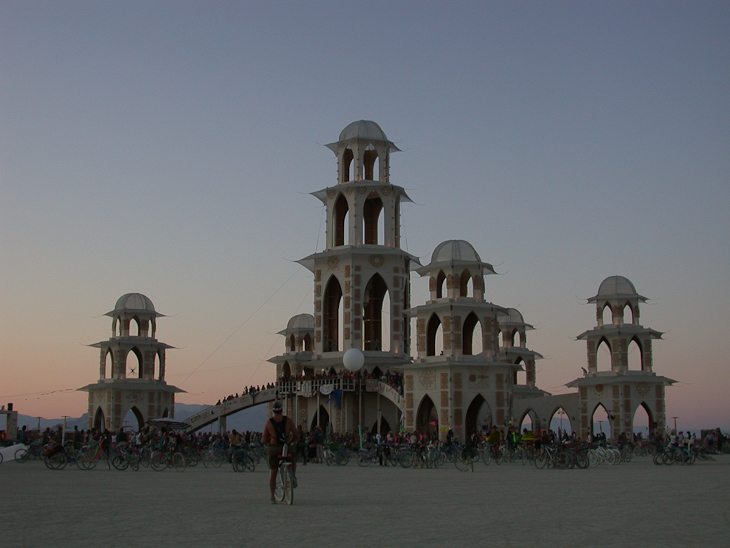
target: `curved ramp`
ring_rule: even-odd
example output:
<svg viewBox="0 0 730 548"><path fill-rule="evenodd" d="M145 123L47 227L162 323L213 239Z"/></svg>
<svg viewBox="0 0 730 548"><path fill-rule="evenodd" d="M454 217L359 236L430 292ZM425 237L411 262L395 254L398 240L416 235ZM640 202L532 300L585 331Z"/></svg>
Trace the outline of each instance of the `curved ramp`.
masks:
<svg viewBox="0 0 730 548"><path fill-rule="evenodd" d="M279 382L273 387L258 392L246 394L223 402L219 405L212 406L182 421L189 425L185 432L195 431L223 418L248 408L272 402L279 397L290 395L295 395L301 397L315 397L318 391L326 385L332 389L354 392L361 387L365 392L376 392L393 402L402 412L405 404L405 398L392 386L377 379L366 379L362 381L345 378L341 379L322 379L303 381L291 381Z"/></svg>

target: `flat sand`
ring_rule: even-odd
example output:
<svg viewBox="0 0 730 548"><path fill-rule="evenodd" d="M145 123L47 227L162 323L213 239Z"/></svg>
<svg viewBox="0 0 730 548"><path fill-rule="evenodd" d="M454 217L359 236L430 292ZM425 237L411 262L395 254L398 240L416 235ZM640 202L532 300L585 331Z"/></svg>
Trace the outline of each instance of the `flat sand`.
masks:
<svg viewBox="0 0 730 548"><path fill-rule="evenodd" d="M588 470L541 470L519 464L477 465L473 473L461 473L450 464L436 470L350 465L338 468L316 463L298 467L299 482L293 506L269 504L268 472L261 463L255 472L235 473L227 464L216 470L192 466L182 473L170 470L158 472L143 467L139 472L101 469L50 471L40 462L0 464L0 545L5 548L58 546L69 547L194 547L282 546L293 547L365 546L430 547L436 546L589 547L725 547L730 545L730 455L688 466L656 466L646 457L615 466L602 465Z"/></svg>

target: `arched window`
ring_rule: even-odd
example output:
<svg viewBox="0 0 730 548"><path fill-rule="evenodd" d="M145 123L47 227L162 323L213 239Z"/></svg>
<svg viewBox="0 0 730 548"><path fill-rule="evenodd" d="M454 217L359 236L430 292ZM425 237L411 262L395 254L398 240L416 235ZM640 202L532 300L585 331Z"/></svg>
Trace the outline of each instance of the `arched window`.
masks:
<svg viewBox="0 0 730 548"><path fill-rule="evenodd" d="M295 334L291 334L288 341L288 351L291 352L295 352L296 350L296 339L294 335Z"/></svg>
<svg viewBox="0 0 730 548"><path fill-rule="evenodd" d="M445 293L444 292L446 276L442 269L437 275L436 280L436 298L443 298Z"/></svg>
<svg viewBox="0 0 730 548"><path fill-rule="evenodd" d="M481 323L474 312L470 312L465 321L462 330L462 354L467 355L479 355L482 351L482 332Z"/></svg>
<svg viewBox="0 0 730 548"><path fill-rule="evenodd" d="M443 331L440 319L437 314L433 313L429 319L427 327L427 350L426 355L431 356L440 355L443 351Z"/></svg>
<svg viewBox="0 0 730 548"><path fill-rule="evenodd" d="M382 245L384 232L382 226L383 216L381 215L383 208L383 204L381 199L377 192L373 190L365 202L363 211L364 229L364 244L371 245Z"/></svg>
<svg viewBox="0 0 730 548"><path fill-rule="evenodd" d="M104 371L102 379L108 379L113 378L114 374L114 361L112 349L108 349L105 354L105 360Z"/></svg>
<svg viewBox="0 0 730 548"><path fill-rule="evenodd" d="M310 334L306 334L303 339L304 345L304 351L307 352L311 352L312 350L312 338Z"/></svg>
<svg viewBox="0 0 730 548"><path fill-rule="evenodd" d="M370 280L365 288L363 306L364 340L363 339L364 350L373 350L378 351L383 350L384 346L390 349L390 340L384 345L383 318L384 313L383 306L384 298L388 295L388 290L385 282L379 274L375 274ZM390 316L388 309L388 319Z"/></svg>
<svg viewBox="0 0 730 548"><path fill-rule="evenodd" d="M623 322L624 325L631 325L635 323L635 316L633 306L628 301L624 306L622 310Z"/></svg>
<svg viewBox="0 0 730 548"><path fill-rule="evenodd" d="M555 411L551 417L550 422L550 429L555 432L564 432L569 435L573 432L571 421L569 416L567 412L561 407Z"/></svg>
<svg viewBox="0 0 730 548"><path fill-rule="evenodd" d="M354 158L352 149L348 146L343 153L342 166L343 182L347 182L353 180L354 170L354 165L353 160Z"/></svg>
<svg viewBox="0 0 730 548"><path fill-rule="evenodd" d="M426 395L422 399L417 411L416 418L416 429L425 435L429 434L435 437L438 435L438 415L436 407L430 397Z"/></svg>
<svg viewBox="0 0 730 548"><path fill-rule="evenodd" d="M126 370L119 371L119 378L144 378L143 364L144 364L142 355L138 348L134 347L127 353L126 360Z"/></svg>
<svg viewBox="0 0 730 548"><path fill-rule="evenodd" d="M473 282L469 270L465 270L461 275L460 280L460 297L466 297L473 296Z"/></svg>
<svg viewBox="0 0 730 548"><path fill-rule="evenodd" d="M604 406L599 403L596 407L591 417L592 432L594 435L599 434L605 434L607 439L611 439L611 424L608 412Z"/></svg>
<svg viewBox="0 0 730 548"><path fill-rule="evenodd" d="M346 198L341 193L335 203L333 211L333 238L332 242L335 247L349 244L349 206Z"/></svg>
<svg viewBox="0 0 730 548"><path fill-rule="evenodd" d="M640 341L635 337L628 343L627 354L628 361L627 366L629 370L642 371L644 368L642 347Z"/></svg>
<svg viewBox="0 0 730 548"><path fill-rule="evenodd" d="M596 352L596 371L612 371L612 353L610 345L606 339L602 338L599 342Z"/></svg>
<svg viewBox="0 0 730 548"><path fill-rule="evenodd" d="M363 157L364 177L365 180L379 180L379 156L373 145L368 145Z"/></svg>
<svg viewBox="0 0 730 548"><path fill-rule="evenodd" d="M522 366L523 370L519 372L519 370L514 372L513 383L515 385L527 385L527 377L526 364L519 357L514 364Z"/></svg>
<svg viewBox="0 0 730 548"><path fill-rule="evenodd" d="M613 325L613 314L611 305L609 303L605 303L603 307L601 312L602 318L602 325L608 326Z"/></svg>
<svg viewBox="0 0 730 548"><path fill-rule="evenodd" d="M339 338L341 310L342 296L342 289L336 277L332 276L327 284L323 300L323 352L329 352L338 351L340 347L340 342Z"/></svg>
<svg viewBox="0 0 730 548"><path fill-rule="evenodd" d="M646 439L649 434L653 432L653 419L652 414L646 403L642 401L635 411L632 422L633 426L633 433L640 434Z"/></svg>

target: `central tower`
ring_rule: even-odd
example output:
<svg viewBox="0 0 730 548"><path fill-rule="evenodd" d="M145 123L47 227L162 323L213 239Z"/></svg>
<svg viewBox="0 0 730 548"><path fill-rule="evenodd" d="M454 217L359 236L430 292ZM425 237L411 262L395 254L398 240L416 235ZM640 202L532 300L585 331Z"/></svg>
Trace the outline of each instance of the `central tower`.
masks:
<svg viewBox="0 0 730 548"><path fill-rule="evenodd" d="M403 188L390 184L390 154L399 150L387 137L379 125L371 121L358 121L350 124L341 132L338 141L327 145L337 157L337 185L312 193L326 205L326 249L298 261L314 273L314 352L333 366L342 363L342 354L352 347L365 352L367 369L400 364L408 360L409 323L404 312L410 307L409 264L417 259L400 249L400 209L402 202L410 201Z"/></svg>

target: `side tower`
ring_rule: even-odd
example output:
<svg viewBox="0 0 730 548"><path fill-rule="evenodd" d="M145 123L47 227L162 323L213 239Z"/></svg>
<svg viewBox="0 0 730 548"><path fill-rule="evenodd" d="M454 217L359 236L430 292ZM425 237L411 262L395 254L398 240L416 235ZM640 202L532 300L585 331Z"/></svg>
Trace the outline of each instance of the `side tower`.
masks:
<svg viewBox="0 0 730 548"><path fill-rule="evenodd" d="M324 204L326 211L326 244L324 250L300 260L314 275L314 355L308 367L317 372L326 371L338 373L343 370L343 355L350 347L362 350L365 356L364 373L386 373L390 368L409 361L409 325L405 312L410 307L410 265L418 259L400 249L400 204L410 201L404 189L390 183L390 154L398 150L376 122L361 120L350 124L340 133L338 141L327 145L337 158L337 185L312 193ZM361 424L368 426L375 423L375 401L370 407L367 401L360 406L366 411ZM338 420L331 421L334 432L344 431L353 419L338 413ZM397 424L396 411L388 423L394 428ZM310 410L309 421L319 410Z"/></svg>
<svg viewBox="0 0 730 548"><path fill-rule="evenodd" d="M463 441L465 437L511 418L511 396L514 373L523 367L506 361L506 353L499 348L499 315L506 313L506 309L486 301L484 297L484 276L495 273L491 265L482 261L475 249L468 242L461 240L449 240L436 247L429 265L416 269L419 274L429 278L430 299L426 304L409 310L416 319L417 329L417 358L411 365L404 365L405 429L437 434L443 439L450 428Z"/></svg>
<svg viewBox="0 0 730 548"><path fill-rule="evenodd" d="M649 416L649 430L664 429L666 424L665 409L665 387L677 381L654 374L653 369L652 340L661 339L662 333L640 325L639 305L648 299L638 294L632 282L623 276L610 276L602 282L596 295L588 299L589 303L596 303L596 327L579 335L578 339L587 342L587 368L584 372L584 377L573 381L566 386L579 388L580 435L584 436L592 431L593 415L601 405L608 415L612 438L621 434L632 435L634 414L641 405Z"/></svg>
<svg viewBox="0 0 730 548"><path fill-rule="evenodd" d="M119 298L113 310L104 315L112 317L112 331L110 339L89 346L100 349L99 381L79 389L89 393L89 404L88 413L90 429L109 429L117 432L123 425L123 421L128 412L132 411L138 422L137 429L141 429L150 418L174 417L174 394L183 391L165 383L166 350L172 347L156 339L156 320L163 315L156 312L153 304L149 298L139 293L129 293Z"/></svg>

